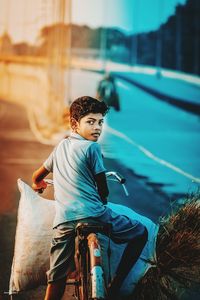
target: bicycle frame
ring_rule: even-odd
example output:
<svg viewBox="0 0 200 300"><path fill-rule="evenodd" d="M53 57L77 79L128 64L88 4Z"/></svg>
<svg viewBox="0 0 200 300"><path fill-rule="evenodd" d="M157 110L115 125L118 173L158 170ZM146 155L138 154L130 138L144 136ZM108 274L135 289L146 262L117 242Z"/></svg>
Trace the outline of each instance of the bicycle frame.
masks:
<svg viewBox="0 0 200 300"><path fill-rule="evenodd" d="M76 229L75 257L75 262L77 273L76 283L76 287L75 287L77 299L83 300L94 299L105 299L105 284L103 271L102 264L101 249L99 241L96 233L106 234L110 235L110 225L104 225L92 223L78 223Z"/></svg>
<svg viewBox="0 0 200 300"><path fill-rule="evenodd" d="M91 275L92 281L91 279L92 289L92 294L91 292L92 299L95 298L100 299L104 299L105 295L104 284L103 275L103 271L101 261L101 251L98 239L97 238L96 234L92 233L88 236L88 246L90 250L90 265Z"/></svg>

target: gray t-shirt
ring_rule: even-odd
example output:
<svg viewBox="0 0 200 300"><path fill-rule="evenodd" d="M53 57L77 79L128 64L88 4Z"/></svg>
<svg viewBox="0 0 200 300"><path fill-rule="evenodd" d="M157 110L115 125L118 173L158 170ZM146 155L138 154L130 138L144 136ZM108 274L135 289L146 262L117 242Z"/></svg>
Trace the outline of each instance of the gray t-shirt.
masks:
<svg viewBox="0 0 200 300"><path fill-rule="evenodd" d="M103 163L102 156L99 144L85 139L78 134L72 133L71 136L61 141L44 163L44 166L48 171L53 172L54 189L56 204L56 214L53 226L56 226L67 221L77 220L93 216L100 216L105 210L105 208L98 193L94 177L97 173L106 172Z"/></svg>

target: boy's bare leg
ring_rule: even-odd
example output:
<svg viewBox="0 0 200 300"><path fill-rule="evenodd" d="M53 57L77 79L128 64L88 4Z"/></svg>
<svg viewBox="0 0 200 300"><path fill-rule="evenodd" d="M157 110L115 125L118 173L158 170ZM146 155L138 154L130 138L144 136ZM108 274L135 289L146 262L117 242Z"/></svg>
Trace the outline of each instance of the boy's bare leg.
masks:
<svg viewBox="0 0 200 300"><path fill-rule="evenodd" d="M49 284L48 285L46 291L45 297L44 300L61 300L62 297L64 293L66 284L66 278L62 278L62 279L56 281Z"/></svg>

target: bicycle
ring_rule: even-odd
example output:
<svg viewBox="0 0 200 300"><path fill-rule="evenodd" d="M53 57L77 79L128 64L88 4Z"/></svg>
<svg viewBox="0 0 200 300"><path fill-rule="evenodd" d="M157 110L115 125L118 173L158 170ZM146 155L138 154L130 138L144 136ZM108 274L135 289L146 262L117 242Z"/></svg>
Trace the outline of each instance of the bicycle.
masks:
<svg viewBox="0 0 200 300"><path fill-rule="evenodd" d="M186 275L184 279L186 283L191 282L197 279L199 270L197 261L199 261L199 252L194 251L199 245L199 239L194 237L199 236L199 227L195 224L199 224L199 196L189 201L187 200L183 205L161 222L157 224L150 219L142 215L137 213L128 207L110 202L107 204L113 211L122 214L140 222L145 225L148 230L149 238L144 250L130 274L121 290L121 295L131 295L134 291L134 295L138 299L146 299L154 292L151 299L159 299L163 294L163 299L169 296L167 285L173 295L179 295L179 289L175 288L174 282L178 281L176 270L179 271L182 266L187 270ZM51 229L55 211L55 209L53 201L45 201L31 189L32 188L20 179L18 179L18 186L21 193L15 244L18 245L14 252L13 260L9 285L9 291L3 293L9 295L11 300L19 293L39 286L42 282L46 283L45 273L48 267L48 251L52 233ZM76 248L76 273L66 283L75 285L75 297L77 300L100 299L105 299L106 293L106 286L109 281L109 260L111 266L110 270L112 274L115 272L119 258L123 250L119 247L111 243L110 249L116 254L107 258L106 251L108 249L109 239L97 235L98 230L104 232L105 228L93 228L88 232L83 224L81 228L77 228L76 233L77 237ZM45 216L48 215L43 223L39 222L39 228L35 222L35 212L41 210ZM31 249L35 249L35 241L34 237L41 242L38 251L27 254L26 245ZM41 247L44 249L45 257L41 256L41 262L45 260L45 269L42 264L37 266ZM102 249L92 246L93 252L87 248L91 244L95 245L100 240L102 244ZM191 268L188 264L184 265L184 257L188 253L188 259L195 268ZM101 287L102 295L92 293L92 287L95 291L99 286ZM180 235L181 232L184 239L179 243L174 243ZM96 258L96 264L91 263L90 253L93 253L92 257ZM174 261L169 269L169 261L173 257ZM27 271L33 268L33 272L27 276ZM192 229L193 233L188 240L188 234ZM28 239L23 239L24 233ZM179 283L183 283L182 276ZM117 173L110 172L111 176ZM39 233L42 227L43 234ZM158 276L155 274L162 274L162 277ZM128 194L126 187L124 192ZM177 252L173 251L176 246ZM27 217L27 210L30 214ZM193 236L193 243L190 242ZM195 254L191 258L191 253ZM114 180L120 180L116 177ZM177 225L179 229L177 232ZM93 267L94 272L91 271Z"/></svg>
<svg viewBox="0 0 200 300"><path fill-rule="evenodd" d="M110 231L111 225L101 225L93 223L85 223L81 222L77 224L75 232L75 267L74 278L67 279L66 285L75 285L75 293L74 295L77 300L102 300L106 298L106 282L103 270L102 263L101 248L100 243L98 237L98 233L105 234L109 237L108 250L108 263L111 251L110 248ZM122 186L126 195L128 196L128 192L125 184L125 180L119 173L111 171L113 172L107 172L106 175L109 180L113 180L119 182ZM108 278L108 284L111 280L110 271L110 262L107 270L109 271ZM46 183L49 185L53 185L53 181L50 179L45 179ZM114 177L114 179L110 179L109 177Z"/></svg>

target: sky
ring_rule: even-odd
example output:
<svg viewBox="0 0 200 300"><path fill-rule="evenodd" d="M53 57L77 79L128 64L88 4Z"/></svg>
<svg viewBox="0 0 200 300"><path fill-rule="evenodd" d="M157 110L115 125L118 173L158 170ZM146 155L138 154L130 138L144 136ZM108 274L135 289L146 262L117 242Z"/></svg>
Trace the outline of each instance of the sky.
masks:
<svg viewBox="0 0 200 300"><path fill-rule="evenodd" d="M139 32L143 32L156 29L158 28L160 24L166 22L169 16L175 14L175 8L177 4L185 4L187 0L73 0L72 4L73 18L74 22L80 24L87 24L93 27L103 26L102 24L119 27L124 30L132 33Z"/></svg>
<svg viewBox="0 0 200 300"><path fill-rule="evenodd" d="M83 25L87 25L93 28L101 26L108 26L117 27L129 33L144 32L151 30L155 30L163 23L167 20L169 16L175 14L175 8L177 4L185 4L187 0L66 0L66 16L65 21L69 23L69 8L67 4L71 1L71 19L72 23ZM9 32L14 42L20 42L25 40L32 44L36 43L40 28L53 22L58 21L60 14L59 6L60 0L0 0L0 35L5 31Z"/></svg>

